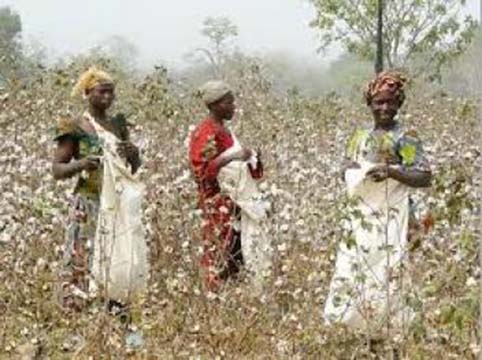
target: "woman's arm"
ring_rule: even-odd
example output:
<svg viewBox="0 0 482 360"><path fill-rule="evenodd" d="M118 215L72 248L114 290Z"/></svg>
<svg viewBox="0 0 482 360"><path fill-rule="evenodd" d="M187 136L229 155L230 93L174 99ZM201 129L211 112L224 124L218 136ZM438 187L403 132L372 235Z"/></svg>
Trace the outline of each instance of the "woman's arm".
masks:
<svg viewBox="0 0 482 360"><path fill-rule="evenodd" d="M214 179L216 178L218 174L220 169L228 164L233 161L247 161L252 155L252 151L247 148L243 148L238 151L234 152L224 152L220 154L212 160L208 162L204 178L207 180Z"/></svg>
<svg viewBox="0 0 482 360"><path fill-rule="evenodd" d="M431 185L432 175L431 170L423 170L423 171L416 169L405 168L401 166L388 166L388 177L389 177L411 187L418 188L428 187Z"/></svg>
<svg viewBox="0 0 482 360"><path fill-rule="evenodd" d="M418 188L429 187L431 183L432 175L431 170L421 170L414 168L406 168L402 166L396 165L380 165L373 168L367 172L367 176L371 178L373 181L378 182L386 180L387 178L391 178L411 187Z"/></svg>
<svg viewBox="0 0 482 360"><path fill-rule="evenodd" d="M139 150L137 146L133 144L130 140L130 134L129 130L127 126L127 122L122 114L118 114L113 120L115 122L115 126L118 130L121 141L118 145L117 150L120 156L126 159L131 167L132 174L136 173L140 167L142 163Z"/></svg>
<svg viewBox="0 0 482 360"><path fill-rule="evenodd" d="M127 140L128 141L123 141L118 144L118 151L120 156L125 158L130 165L131 166L132 174L136 173L142 164L138 147L131 142Z"/></svg>
<svg viewBox="0 0 482 360"><path fill-rule="evenodd" d="M83 170L94 170L98 168L99 164L98 158L90 156L76 161L75 157L78 150L78 142L66 137L58 140L58 144L54 154L52 165L52 170L54 178L58 180L69 178L79 173Z"/></svg>
<svg viewBox="0 0 482 360"><path fill-rule="evenodd" d="M397 148L397 152L403 165L393 165L388 167L388 176L391 178L411 187L418 188L429 187L431 184L432 174L422 143L417 134L414 130L409 130L400 138Z"/></svg>

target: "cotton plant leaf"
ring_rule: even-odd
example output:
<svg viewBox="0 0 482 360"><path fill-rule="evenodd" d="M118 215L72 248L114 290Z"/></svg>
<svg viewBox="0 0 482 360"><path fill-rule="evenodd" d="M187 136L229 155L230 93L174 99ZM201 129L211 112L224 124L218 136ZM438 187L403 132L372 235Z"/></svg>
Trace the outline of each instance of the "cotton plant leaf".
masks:
<svg viewBox="0 0 482 360"><path fill-rule="evenodd" d="M381 137L380 146L383 150L388 149L392 149L394 145L395 142L394 137L392 132L387 132Z"/></svg>
<svg viewBox="0 0 482 360"><path fill-rule="evenodd" d="M416 158L417 150L415 145L411 144L406 144L401 147L401 148L399 153L402 158L402 164L406 166L410 166L414 164Z"/></svg>
<svg viewBox="0 0 482 360"><path fill-rule="evenodd" d="M395 152L394 150L395 146L395 141L394 136L392 132L388 132L384 134L384 135L377 139L377 152L381 161L386 162L392 162L392 161L395 156Z"/></svg>
<svg viewBox="0 0 482 360"><path fill-rule="evenodd" d="M368 131L364 130L358 129L349 141L348 145L347 154L350 158L354 158L359 147L362 142L368 135Z"/></svg>

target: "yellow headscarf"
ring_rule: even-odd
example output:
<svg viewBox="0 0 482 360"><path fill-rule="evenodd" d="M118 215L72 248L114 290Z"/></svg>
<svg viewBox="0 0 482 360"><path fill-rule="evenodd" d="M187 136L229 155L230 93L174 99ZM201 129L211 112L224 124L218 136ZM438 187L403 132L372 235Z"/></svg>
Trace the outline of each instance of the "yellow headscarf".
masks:
<svg viewBox="0 0 482 360"><path fill-rule="evenodd" d="M77 82L72 91L72 97L79 96L77 95L85 96L86 92L88 91L97 85L103 83L114 83L113 79L108 73L98 69L95 66L91 67L80 76Z"/></svg>

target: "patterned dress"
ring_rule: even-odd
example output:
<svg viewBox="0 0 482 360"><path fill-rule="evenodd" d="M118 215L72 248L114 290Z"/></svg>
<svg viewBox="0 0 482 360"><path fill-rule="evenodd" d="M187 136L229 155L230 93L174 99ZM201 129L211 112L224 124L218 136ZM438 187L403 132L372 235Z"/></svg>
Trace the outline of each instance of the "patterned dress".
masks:
<svg viewBox="0 0 482 360"><path fill-rule="evenodd" d="M397 164L405 168L420 171L430 171L430 165L426 157L423 145L415 130L406 130L398 123L393 129L387 132L379 132L374 130L358 129L348 143L347 156L351 161L362 156L374 162L387 162L391 164ZM420 226L415 217L415 205L411 198L409 198L409 240L412 235L420 230Z"/></svg>
<svg viewBox="0 0 482 360"><path fill-rule="evenodd" d="M89 172L83 171L78 176L77 182L70 200L65 242L63 252L63 268L60 274L61 285L59 291L59 300L65 307L80 310L88 299L89 282L91 275L93 241L95 237L102 181L102 168ZM77 121L62 119L56 125L54 140L58 143L65 141L73 141L77 144L74 155L75 160L84 158L91 155L102 156L102 145L100 139L94 134L88 134L79 126ZM125 136L126 126L124 116L117 116L111 119L119 136Z"/></svg>
<svg viewBox="0 0 482 360"><path fill-rule="evenodd" d="M429 171L420 140L413 131L404 131L399 125L390 131L358 131L350 142L348 152L350 160L357 162L361 167L348 169L345 174L348 195L354 202L347 207L348 220L345 224L352 236L339 245L335 267L324 312L327 323L341 322L351 327L369 330L373 334L382 330L389 321L393 329L403 330L413 317L413 313L405 300L406 289L410 286L410 279L405 269L410 217L413 216L409 200L410 186L390 178L377 182L366 175L371 169L382 164L398 165L407 169L422 171Z"/></svg>
<svg viewBox="0 0 482 360"><path fill-rule="evenodd" d="M416 169L422 171L428 171L429 167L423 149L422 143L417 134L414 130L406 130L401 126L398 123L393 129L387 132L379 132L375 130L357 130L348 145L347 154L351 160L361 155L368 158L373 162L388 162L392 164L398 164L407 168Z"/></svg>
<svg viewBox="0 0 482 360"><path fill-rule="evenodd" d="M227 194L221 193L217 177L221 168L216 158L222 153L233 146L234 142L232 135L225 127L210 118L206 118L197 127L191 136L189 154L193 172L198 188L198 207L202 210L203 216L202 234L203 240L203 255L201 261L201 267L206 288L210 290L217 290L223 282L238 272L243 262L241 250L241 234L237 225L239 221L240 209ZM262 178L263 170L261 164L255 170L250 166L251 175L257 179Z"/></svg>

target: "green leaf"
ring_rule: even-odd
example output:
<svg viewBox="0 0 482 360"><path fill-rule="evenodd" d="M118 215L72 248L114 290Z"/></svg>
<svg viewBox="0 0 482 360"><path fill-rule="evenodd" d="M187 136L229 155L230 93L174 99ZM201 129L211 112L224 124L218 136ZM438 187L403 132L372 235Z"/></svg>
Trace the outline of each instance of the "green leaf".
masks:
<svg viewBox="0 0 482 360"><path fill-rule="evenodd" d="M440 319L441 323L445 325L449 324L453 322L455 318L455 307L451 304L449 305L444 305L440 310Z"/></svg>
<svg viewBox="0 0 482 360"><path fill-rule="evenodd" d="M358 129L355 133L350 140L348 146L347 153L350 158L352 158L355 156L358 149L363 140L368 136L368 131Z"/></svg>
<svg viewBox="0 0 482 360"><path fill-rule="evenodd" d="M401 147L401 148L399 153L402 158L403 165L408 166L410 166L414 164L416 156L417 151L415 146L412 144L406 144Z"/></svg>
<svg viewBox="0 0 482 360"><path fill-rule="evenodd" d="M390 149L393 147L394 143L394 136L392 132L388 132L384 134L381 139L381 143L380 146L384 149Z"/></svg>

